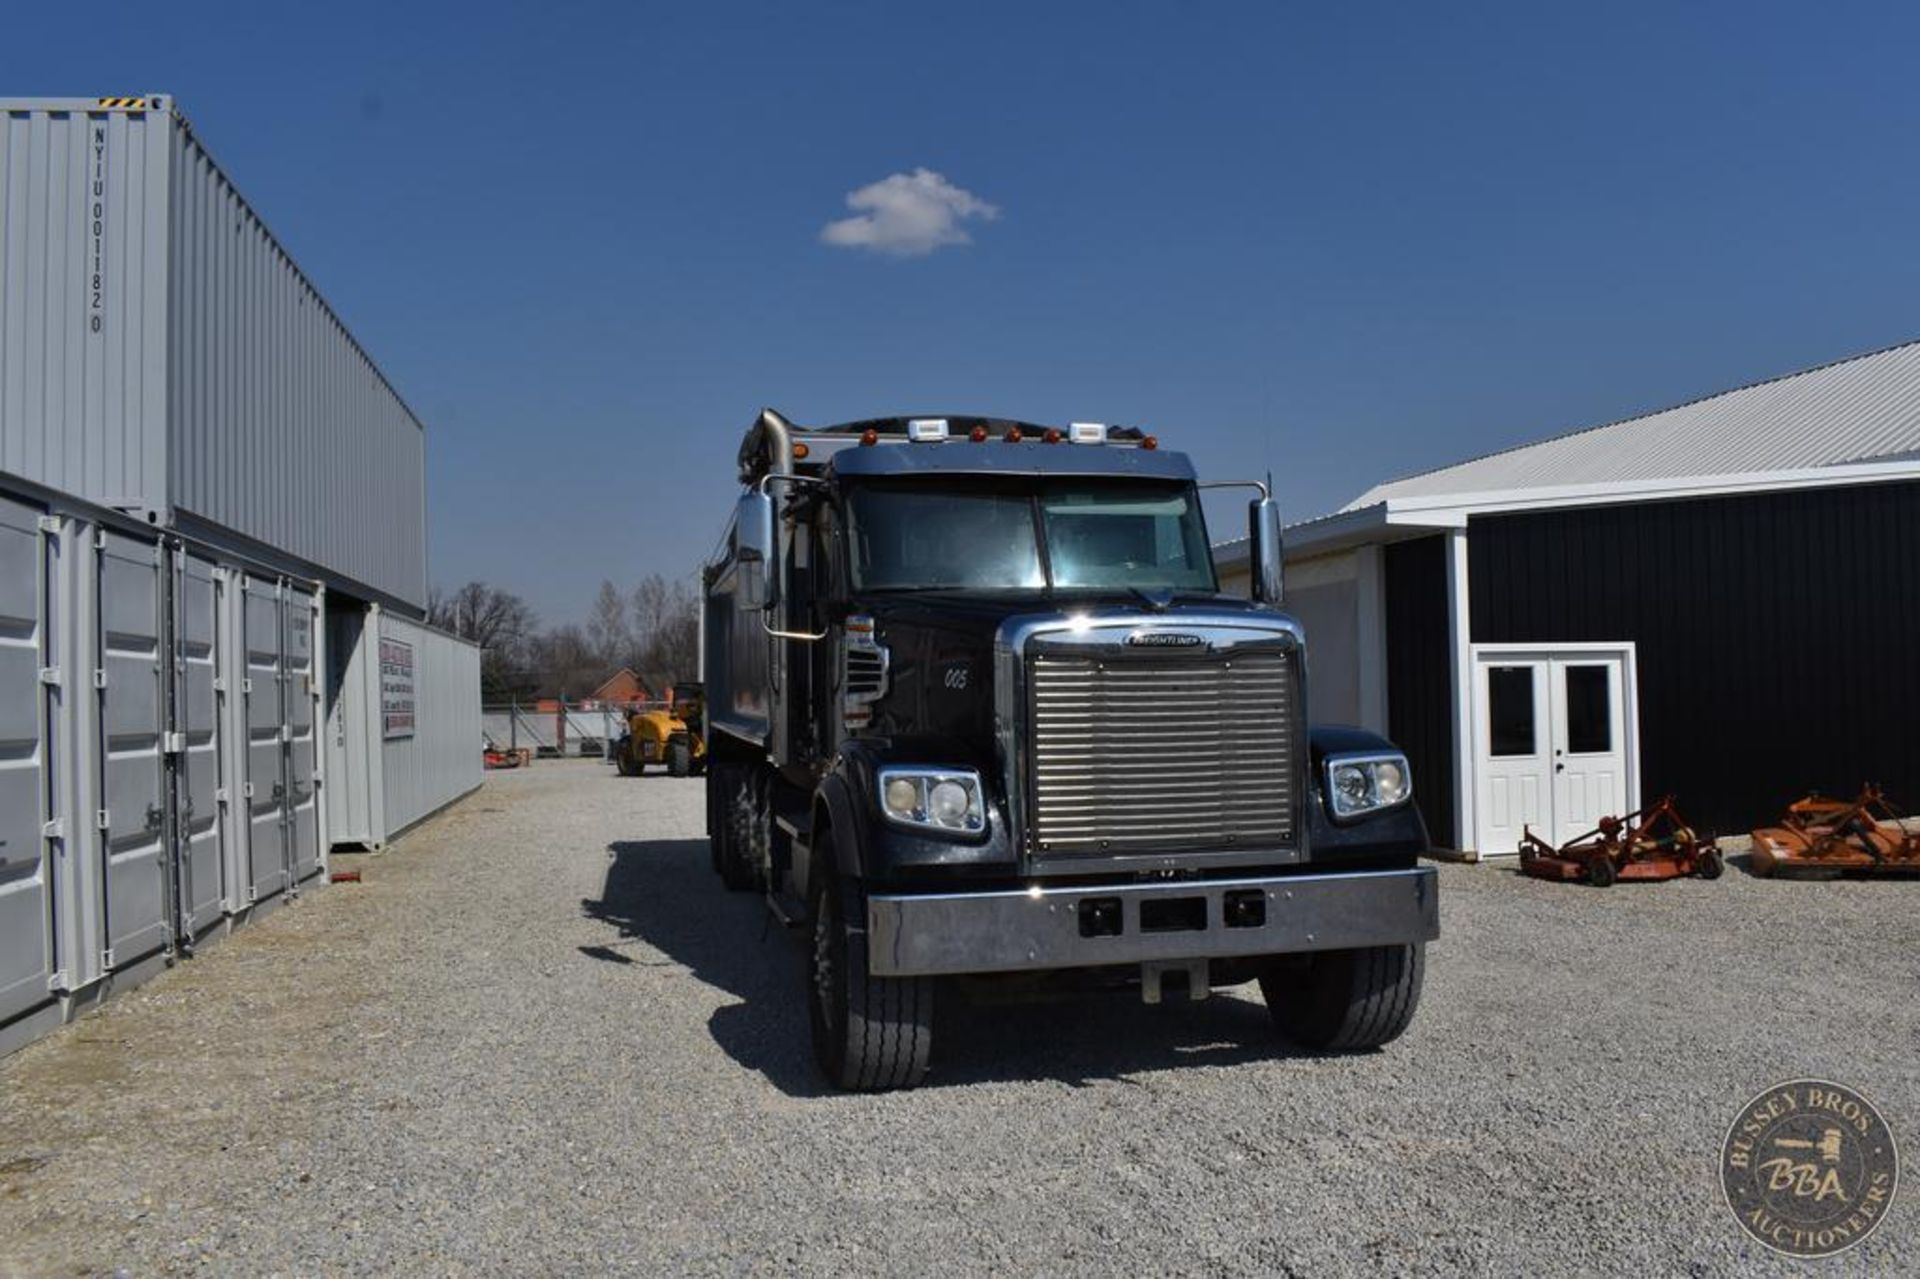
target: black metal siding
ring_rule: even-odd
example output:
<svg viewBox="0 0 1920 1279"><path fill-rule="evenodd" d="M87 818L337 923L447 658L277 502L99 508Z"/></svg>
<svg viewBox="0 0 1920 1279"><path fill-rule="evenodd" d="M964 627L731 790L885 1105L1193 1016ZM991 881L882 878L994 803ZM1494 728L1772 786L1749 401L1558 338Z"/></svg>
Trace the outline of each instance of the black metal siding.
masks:
<svg viewBox="0 0 1920 1279"><path fill-rule="evenodd" d="M1896 801L1920 806L1920 483L1902 483L1477 517L1468 525L1471 631L1474 642L1536 643L1633 640L1637 645L1642 796L1649 801L1673 791L1691 822L1724 833L1739 833L1777 818L1786 803L1813 787L1850 796L1865 779L1883 783Z"/></svg>
<svg viewBox="0 0 1920 1279"><path fill-rule="evenodd" d="M1390 737L1407 753L1418 803L1435 846L1458 848L1454 806L1454 727L1447 571L1447 539L1443 534L1390 544L1384 548L1387 688Z"/></svg>

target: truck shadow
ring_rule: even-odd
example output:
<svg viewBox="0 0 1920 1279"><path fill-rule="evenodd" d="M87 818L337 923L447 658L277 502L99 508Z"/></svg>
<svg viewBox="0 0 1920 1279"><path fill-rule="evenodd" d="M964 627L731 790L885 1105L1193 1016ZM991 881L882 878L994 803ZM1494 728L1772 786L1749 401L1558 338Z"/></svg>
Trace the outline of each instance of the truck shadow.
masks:
<svg viewBox="0 0 1920 1279"><path fill-rule="evenodd" d="M772 926L758 896L725 892L712 873L705 840L614 841L601 897L582 901L583 914L611 926L618 934L602 943L578 948L584 957L625 966L635 963L624 943L639 941L737 1001L714 1012L708 1023L713 1039L731 1058L794 1097L831 1095L813 1066L804 999L804 951L797 937ZM1074 1086L1162 1069L1233 1065L1295 1054L1277 1036L1257 993L1250 999L1221 994L1201 1003L1147 1007L1128 995L1098 995L1040 1003L975 1002L951 983L940 991L933 1066L924 1088L1004 1081L1049 1080Z"/></svg>

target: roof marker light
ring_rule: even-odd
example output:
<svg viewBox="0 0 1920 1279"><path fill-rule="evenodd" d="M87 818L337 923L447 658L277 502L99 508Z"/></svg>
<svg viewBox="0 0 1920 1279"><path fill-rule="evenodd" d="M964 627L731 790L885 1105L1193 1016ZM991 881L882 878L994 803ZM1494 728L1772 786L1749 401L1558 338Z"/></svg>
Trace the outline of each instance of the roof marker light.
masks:
<svg viewBox="0 0 1920 1279"><path fill-rule="evenodd" d="M949 430L949 425L947 419L912 419L907 423L909 440L913 442L934 442L947 440Z"/></svg>
<svg viewBox="0 0 1920 1279"><path fill-rule="evenodd" d="M976 425L971 430L969 434L969 438L972 442L977 443L984 442L988 437L988 433L984 425Z"/></svg>
<svg viewBox="0 0 1920 1279"><path fill-rule="evenodd" d="M871 446L877 443L878 437L877 431L873 428L868 428L861 433L860 442L861 446Z"/></svg>
<svg viewBox="0 0 1920 1279"><path fill-rule="evenodd" d="M1070 437L1072 442L1078 444L1101 444L1107 441L1107 428L1105 424L1088 422L1075 422L1070 424Z"/></svg>
<svg viewBox="0 0 1920 1279"><path fill-rule="evenodd" d="M1147 450L1156 450L1158 445L1157 437L1151 434L1143 436L1140 442L1140 448Z"/></svg>
<svg viewBox="0 0 1920 1279"><path fill-rule="evenodd" d="M1017 425L1009 428L1003 437L1004 441L1008 443L1017 444L1021 442L1023 437L1021 430Z"/></svg>
<svg viewBox="0 0 1920 1279"><path fill-rule="evenodd" d="M1047 428L1044 433L1043 438L1043 442L1049 444L1054 444L1060 442L1062 438L1061 432L1056 428Z"/></svg>

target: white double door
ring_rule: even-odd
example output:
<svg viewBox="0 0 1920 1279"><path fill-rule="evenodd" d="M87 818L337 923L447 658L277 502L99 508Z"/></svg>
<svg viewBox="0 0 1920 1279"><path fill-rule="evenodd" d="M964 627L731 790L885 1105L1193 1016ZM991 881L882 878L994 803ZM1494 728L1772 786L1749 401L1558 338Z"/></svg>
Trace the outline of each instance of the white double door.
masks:
<svg viewBox="0 0 1920 1279"><path fill-rule="evenodd" d="M1478 646L1474 651L1474 714L1477 787L1475 814L1476 848L1481 857L1515 854L1524 828L1557 846L1592 830L1603 815L1623 815L1638 805L1636 696L1633 646L1622 644L1517 649L1507 646Z"/></svg>

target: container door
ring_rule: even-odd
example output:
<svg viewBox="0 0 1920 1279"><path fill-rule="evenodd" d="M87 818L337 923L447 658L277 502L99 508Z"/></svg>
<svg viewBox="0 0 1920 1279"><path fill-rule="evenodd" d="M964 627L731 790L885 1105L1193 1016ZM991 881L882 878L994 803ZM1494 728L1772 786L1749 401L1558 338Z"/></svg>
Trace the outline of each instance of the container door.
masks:
<svg viewBox="0 0 1920 1279"><path fill-rule="evenodd" d="M1556 658L1550 664L1553 739L1553 843L1564 844L1593 830L1603 815L1624 815L1629 809L1625 741L1624 661L1615 655Z"/></svg>
<svg viewBox="0 0 1920 1279"><path fill-rule="evenodd" d="M99 619L96 686L99 697L99 759L104 806L97 818L107 863L107 941L117 967L165 945L167 873L163 685L161 548L111 532L101 533L98 563Z"/></svg>
<svg viewBox="0 0 1920 1279"><path fill-rule="evenodd" d="M244 582L242 627L245 667L242 688L246 728L246 772L241 800L246 810L252 896L258 901L281 891L287 885L285 742L285 699L280 588L276 582L248 577Z"/></svg>
<svg viewBox="0 0 1920 1279"><path fill-rule="evenodd" d="M221 785L219 709L216 690L218 655L215 573L211 563L183 553L175 559L175 731L179 736L175 780L179 838L180 899L183 929L192 936L220 918L223 898L223 854L218 796Z"/></svg>
<svg viewBox="0 0 1920 1279"><path fill-rule="evenodd" d="M1500 657L1477 661L1475 671L1478 708L1476 849L1481 856L1513 855L1525 828L1551 839L1548 662Z"/></svg>
<svg viewBox="0 0 1920 1279"><path fill-rule="evenodd" d="M245 693L247 661L244 634L246 592L244 574L220 565L213 573L216 626L214 684L218 745L218 783L215 794L222 851L223 912L230 915L243 911L253 898L250 845L251 808L245 793L250 747L250 733Z"/></svg>
<svg viewBox="0 0 1920 1279"><path fill-rule="evenodd" d="M48 874L41 828L46 816L42 687L39 678L45 641L43 590L46 577L36 511L0 497L0 1022L47 1000L52 969Z"/></svg>
<svg viewBox="0 0 1920 1279"><path fill-rule="evenodd" d="M315 784L318 742L315 710L316 698L314 629L315 603L312 593L290 585L285 594L286 642L285 646L288 801L288 836L295 880L303 880L320 869L318 794Z"/></svg>

